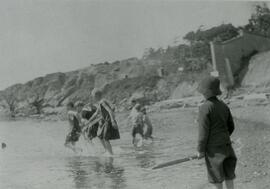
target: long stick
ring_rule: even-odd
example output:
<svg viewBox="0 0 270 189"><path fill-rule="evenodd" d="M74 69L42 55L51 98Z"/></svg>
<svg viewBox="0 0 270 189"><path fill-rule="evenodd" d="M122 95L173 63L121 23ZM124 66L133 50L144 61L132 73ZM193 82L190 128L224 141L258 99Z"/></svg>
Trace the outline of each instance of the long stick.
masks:
<svg viewBox="0 0 270 189"><path fill-rule="evenodd" d="M151 169L159 169L165 167L171 166L177 164L185 162L196 159L197 159L199 158L195 155L193 156L192 156L180 159L167 162L159 164Z"/></svg>

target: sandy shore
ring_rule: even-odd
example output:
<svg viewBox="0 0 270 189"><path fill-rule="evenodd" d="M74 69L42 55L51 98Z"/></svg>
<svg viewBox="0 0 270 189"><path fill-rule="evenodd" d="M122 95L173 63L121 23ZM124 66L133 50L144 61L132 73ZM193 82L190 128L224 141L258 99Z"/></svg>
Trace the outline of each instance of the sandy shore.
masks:
<svg viewBox="0 0 270 189"><path fill-rule="evenodd" d="M232 113L235 119L236 127L235 131L231 137L234 142L233 146L236 152L238 158L238 162L236 172L237 176L235 183L237 189L270 189L270 105L266 105L250 104L252 105L238 106L231 106ZM184 144L179 143L172 147L177 150L182 151L186 154L189 155L196 152L197 128L196 117L197 119L197 108L174 108L176 109L163 110L150 113L149 114L154 126L154 137L164 137L163 135L157 136L155 130L162 127L166 127L169 131L166 140L170 140L170 131L179 131L179 139L175 141L181 141L181 137L185 137ZM168 186L172 183L182 188L193 189L206 189L211 188L207 181L205 165L203 160L199 161L195 160L193 162L189 162L166 169L160 170L165 172L168 179L163 181L164 186ZM125 124L127 113L118 114L119 125L121 129ZM162 162L164 159L158 159L157 162ZM171 173L170 169L174 169L173 173ZM169 153L167 158L170 159ZM177 171L177 175L173 174ZM168 146L170 149L172 146Z"/></svg>
<svg viewBox="0 0 270 189"><path fill-rule="evenodd" d="M235 143L237 150L239 160L237 170L238 178L235 183L240 186L236 188L258 188L265 189L270 188L270 110L270 106L247 106L245 107L237 108L233 108L232 111L235 117L239 119L236 120L236 131L233 136L236 140Z"/></svg>
<svg viewBox="0 0 270 189"><path fill-rule="evenodd" d="M236 171L237 176L235 183L236 188L241 189L266 189L270 188L270 124L270 118L269 114L270 106L248 106L244 107L232 108L232 112L235 119L236 127L235 131L232 136L233 144L235 150L238 158L237 170ZM163 124L164 126L169 125L177 125L186 124L190 125L191 135L191 142L187 144L186 149L191 149L195 151L196 141L196 126L197 108L184 108L182 109L173 109L165 111L151 113L150 115L153 121L154 125L158 125ZM212 188L208 183L207 185L207 180L204 162L203 160L200 162L194 162L194 172L188 177L183 173L179 173L179 179L185 178L193 182L191 188ZM185 120L182 120L183 116L179 116L180 114L185 116ZM189 177L197 177L195 180ZM192 151L187 150L187 154ZM179 147L180 150L183 147Z"/></svg>

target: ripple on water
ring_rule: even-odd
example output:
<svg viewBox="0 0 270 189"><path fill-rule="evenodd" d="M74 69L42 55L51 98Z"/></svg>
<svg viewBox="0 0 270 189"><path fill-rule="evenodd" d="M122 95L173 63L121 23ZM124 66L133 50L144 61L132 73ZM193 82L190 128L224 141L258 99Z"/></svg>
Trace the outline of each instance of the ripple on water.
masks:
<svg viewBox="0 0 270 189"><path fill-rule="evenodd" d="M162 162L182 158L192 153L194 149L191 145L194 134L188 130L189 125L178 127L172 123L165 125L158 125L155 131L155 138L153 143L146 143L142 148L134 148L131 144L130 129L124 128L121 132L121 140L111 142L115 153L114 157L101 157L102 151L97 140L93 147L81 139L77 145L84 149L82 154L75 154L64 147L63 145L67 131L67 122L61 122L49 123L43 122L19 121L17 122L0 122L0 139L6 142L8 147L6 150L1 152L1 169L0 178L1 188L24 188L33 189L38 188L42 189L53 188L77 189L84 188L106 188L110 189L139 188L177 188L180 186L190 185L191 180L188 175L199 177L202 173L198 175L193 175L191 169L200 169L200 166L190 162L184 164L153 171L151 168L155 165Z"/></svg>

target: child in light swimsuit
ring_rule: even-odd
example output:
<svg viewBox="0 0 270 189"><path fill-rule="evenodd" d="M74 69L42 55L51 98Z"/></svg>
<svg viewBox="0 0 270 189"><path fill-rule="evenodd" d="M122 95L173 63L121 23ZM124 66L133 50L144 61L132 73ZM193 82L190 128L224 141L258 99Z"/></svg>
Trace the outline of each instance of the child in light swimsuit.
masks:
<svg viewBox="0 0 270 189"><path fill-rule="evenodd" d="M143 114L143 138L146 139L153 139L152 135L153 129L152 123L151 122L146 112L146 108L144 106L141 111Z"/></svg>
<svg viewBox="0 0 270 189"><path fill-rule="evenodd" d="M139 134L143 139L143 132L144 134L143 128L144 124L143 123L143 113L141 112L141 108L142 108L140 104L136 104L132 109L130 114L128 118L129 125L131 125L132 129L131 136L132 134L132 144L135 145L135 140L136 134Z"/></svg>

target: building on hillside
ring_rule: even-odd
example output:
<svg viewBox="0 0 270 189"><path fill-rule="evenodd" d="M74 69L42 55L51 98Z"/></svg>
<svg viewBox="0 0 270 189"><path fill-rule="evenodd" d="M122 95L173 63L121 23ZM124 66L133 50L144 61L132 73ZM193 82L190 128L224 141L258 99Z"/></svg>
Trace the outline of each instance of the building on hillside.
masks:
<svg viewBox="0 0 270 189"><path fill-rule="evenodd" d="M161 67L157 69L157 74L159 77L163 77L165 75L165 71L163 67Z"/></svg>
<svg viewBox="0 0 270 189"><path fill-rule="evenodd" d="M185 71L184 70L184 67L180 66L179 68L178 66L178 71L181 72Z"/></svg>
<svg viewBox="0 0 270 189"><path fill-rule="evenodd" d="M128 74L124 73L123 73L121 74L120 75L120 79L125 79L129 78Z"/></svg>
<svg viewBox="0 0 270 189"><path fill-rule="evenodd" d="M221 83L223 88L227 89L232 87L236 84L234 83L242 79L239 77L243 77L244 72L243 68L247 68L248 62L250 57L258 52L262 52L265 51L270 50L270 38L263 37L258 35L248 33L241 30L238 36L229 40L221 42L214 41L210 42L211 53L212 59L212 63L215 75L220 77Z"/></svg>

